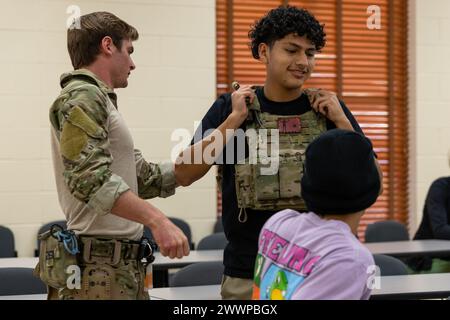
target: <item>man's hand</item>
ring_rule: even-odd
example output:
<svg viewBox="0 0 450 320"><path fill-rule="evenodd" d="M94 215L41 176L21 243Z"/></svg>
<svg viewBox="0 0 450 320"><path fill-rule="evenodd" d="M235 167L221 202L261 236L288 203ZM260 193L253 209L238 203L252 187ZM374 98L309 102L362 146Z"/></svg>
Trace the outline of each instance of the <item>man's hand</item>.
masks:
<svg viewBox="0 0 450 320"><path fill-rule="evenodd" d="M335 93L320 89L312 91L313 99L312 107L315 111L320 113L335 124L337 128L350 130L354 130L350 122L346 116L343 110Z"/></svg>
<svg viewBox="0 0 450 320"><path fill-rule="evenodd" d="M189 254L189 247L187 238L181 230L177 227L157 208L150 203L140 198L130 190L128 190L120 195L116 200L111 210L111 213L120 217L146 225L150 228L153 236L160 249L163 256L168 256L171 258L180 258Z"/></svg>
<svg viewBox="0 0 450 320"><path fill-rule="evenodd" d="M181 230L176 226L165 216L162 216L157 219L154 219L149 227L150 227L153 236L160 249L161 254L164 256L168 256L171 258L181 258L188 255L190 250L187 238Z"/></svg>
<svg viewBox="0 0 450 320"><path fill-rule="evenodd" d="M255 97L255 94L251 86L247 85L240 86L238 84L234 86L236 90L231 94L232 104L232 111L229 118L237 123L237 128L244 122L248 115L247 101L250 103L252 103ZM232 83L235 84L237 83Z"/></svg>
<svg viewBox="0 0 450 320"><path fill-rule="evenodd" d="M232 88L236 91L231 94L232 110L231 114L208 136L204 138L200 141L188 147L180 154L175 163L175 176L178 183L183 186L188 186L205 175L214 163L211 162L202 157L201 163L183 163L186 156L190 159L195 159L197 154L204 155L204 151L214 142L214 152L213 157L220 155L228 141L233 138L233 134L228 134L230 131L234 133L246 119L248 115L247 101L252 104L255 94L250 85L241 87L235 81Z"/></svg>

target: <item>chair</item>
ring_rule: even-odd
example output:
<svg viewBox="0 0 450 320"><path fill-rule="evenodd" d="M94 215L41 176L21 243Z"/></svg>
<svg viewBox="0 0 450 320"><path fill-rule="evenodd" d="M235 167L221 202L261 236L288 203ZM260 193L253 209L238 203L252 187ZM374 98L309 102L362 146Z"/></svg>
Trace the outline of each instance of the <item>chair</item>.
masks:
<svg viewBox="0 0 450 320"><path fill-rule="evenodd" d="M201 239L198 244L197 246L197 250L208 250L221 249L225 249L226 246L228 242L223 232L219 232L207 236Z"/></svg>
<svg viewBox="0 0 450 320"><path fill-rule="evenodd" d="M191 250L194 250L195 247L193 242L192 241L192 234L191 229L189 225L185 220L173 217L169 217L169 218L175 225L181 229L186 236L188 240L189 245Z"/></svg>
<svg viewBox="0 0 450 320"><path fill-rule="evenodd" d="M192 241L192 236L191 229L188 223L181 219L173 217L168 217L171 222L179 228L180 228L187 238L189 245L190 249L194 251L194 244ZM154 282L153 284L155 288L160 287L166 286L168 281L170 283L172 276L173 275L163 270L153 270L153 276ZM154 240L153 236L150 229L144 226L144 236ZM159 248L156 249L159 250Z"/></svg>
<svg viewBox="0 0 450 320"><path fill-rule="evenodd" d="M405 241L409 240L409 235L407 230L405 226L397 221L390 220L388 221L381 221L368 225L365 234L365 243L377 242L398 241Z"/></svg>
<svg viewBox="0 0 450 320"><path fill-rule="evenodd" d="M172 287L193 286L221 284L224 267L222 261L212 261L210 262L200 262L188 265L177 271L169 281L169 285Z"/></svg>
<svg viewBox="0 0 450 320"><path fill-rule="evenodd" d="M65 220L57 220L44 224L46 225L41 226L39 230L38 231L38 235L45 232L50 229L52 225L56 224L59 225L65 229L67 228L67 224ZM39 255L40 242L38 238L37 240L37 249L35 249L35 256L38 257Z"/></svg>
<svg viewBox="0 0 450 320"><path fill-rule="evenodd" d="M33 275L33 269L29 268L0 268L0 295L19 295L38 294L42 294L47 293L47 289L45 284L38 278Z"/></svg>
<svg viewBox="0 0 450 320"><path fill-rule="evenodd" d="M220 216L216 221L215 223L213 232L216 233L220 232L224 232L222 221L222 219Z"/></svg>
<svg viewBox="0 0 450 320"><path fill-rule="evenodd" d="M373 255L375 263L380 269L380 276L406 275L408 274L407 266L400 260L394 257L389 256L381 254L375 254Z"/></svg>
<svg viewBox="0 0 450 320"><path fill-rule="evenodd" d="M146 226L144 224L144 227L143 236L151 240L154 240L151 230Z"/></svg>
<svg viewBox="0 0 450 320"><path fill-rule="evenodd" d="M0 226L0 258L18 257L17 256L17 252L15 249L14 235L10 229L4 226Z"/></svg>

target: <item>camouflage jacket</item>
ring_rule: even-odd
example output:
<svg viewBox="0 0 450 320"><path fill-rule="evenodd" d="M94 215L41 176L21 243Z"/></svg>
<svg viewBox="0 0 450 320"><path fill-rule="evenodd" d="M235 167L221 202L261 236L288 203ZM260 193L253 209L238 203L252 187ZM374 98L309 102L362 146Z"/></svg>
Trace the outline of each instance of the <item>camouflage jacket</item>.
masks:
<svg viewBox="0 0 450 320"><path fill-rule="evenodd" d="M77 199L87 204L97 213L102 214L109 213L116 199L124 192L130 189L138 194L141 198L166 197L174 194L176 185L172 163L156 164L146 162L139 150L134 149L134 158L131 154L123 155L118 152L113 156L109 125L112 111L117 113L117 100L115 92L88 70L81 69L61 75L61 93L54 102L50 109L50 120L59 153L63 163L62 173L65 184L72 195ZM127 181L114 166L123 157L128 157L134 162L136 175ZM120 146L123 135L122 133L114 137L115 144ZM131 137L126 127L125 139L129 136L129 145L134 146ZM126 173L134 172L134 170L121 170ZM125 150L133 152L133 148Z"/></svg>

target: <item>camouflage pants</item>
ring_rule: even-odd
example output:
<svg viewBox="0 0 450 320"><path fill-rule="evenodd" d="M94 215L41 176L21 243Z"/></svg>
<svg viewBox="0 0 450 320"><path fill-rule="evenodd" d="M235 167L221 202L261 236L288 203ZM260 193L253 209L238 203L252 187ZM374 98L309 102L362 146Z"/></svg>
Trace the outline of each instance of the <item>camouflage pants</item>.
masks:
<svg viewBox="0 0 450 320"><path fill-rule="evenodd" d="M48 300L149 300L148 292L144 288L145 273L143 264L137 261L126 261L122 260L117 266L111 266L104 264L87 264L80 267L82 273L81 280L81 288L68 289L68 287L57 289L48 286Z"/></svg>
<svg viewBox="0 0 450 320"><path fill-rule="evenodd" d="M252 291L253 279L247 279L232 277L224 275L222 279L221 290L221 296L223 300L252 300Z"/></svg>
<svg viewBox="0 0 450 320"><path fill-rule="evenodd" d="M144 286L145 276L145 266L139 258L138 252L139 247L135 244L126 243L115 240L96 239L96 238L81 238L82 248L81 252L78 256L78 262L75 268L79 275L74 274L74 276L69 278L65 285L54 287L48 286L48 300L78 300L82 299L95 300L149 300L149 296Z"/></svg>

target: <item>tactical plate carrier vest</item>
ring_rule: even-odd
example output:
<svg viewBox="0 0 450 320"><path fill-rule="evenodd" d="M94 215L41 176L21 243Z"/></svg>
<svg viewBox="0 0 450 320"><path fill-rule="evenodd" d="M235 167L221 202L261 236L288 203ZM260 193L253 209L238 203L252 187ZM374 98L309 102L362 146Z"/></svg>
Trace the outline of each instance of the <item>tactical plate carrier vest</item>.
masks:
<svg viewBox="0 0 450 320"><path fill-rule="evenodd" d="M303 171L303 166L305 159L305 151L308 145L317 137L326 130L326 118L313 110L297 115L282 116L261 112L258 100L256 96L253 102L249 107L249 115L246 125L246 133L250 152L249 157L235 165L235 182L238 205L240 209L239 221L246 222L246 208L261 210L279 210L288 208L306 211L306 206L300 195L301 191L300 182ZM315 89L305 89L304 91L312 105L312 93ZM249 136L249 129L253 129L251 134Z"/></svg>

